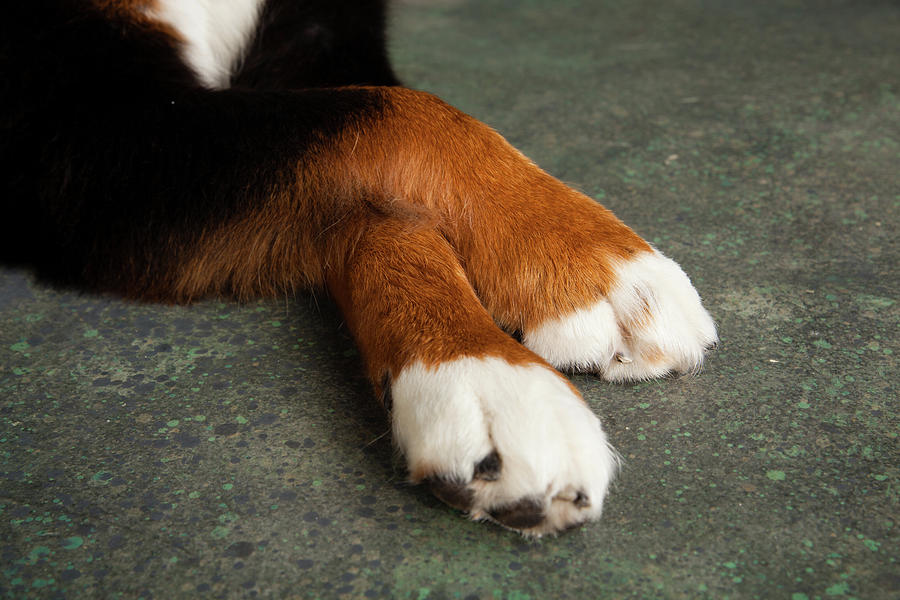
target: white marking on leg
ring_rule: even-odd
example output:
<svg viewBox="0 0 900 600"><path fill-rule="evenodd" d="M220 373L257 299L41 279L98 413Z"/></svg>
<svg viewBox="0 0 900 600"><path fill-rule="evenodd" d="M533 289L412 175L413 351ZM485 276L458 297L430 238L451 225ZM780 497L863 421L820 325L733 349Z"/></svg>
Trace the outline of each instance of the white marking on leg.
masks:
<svg viewBox="0 0 900 600"><path fill-rule="evenodd" d="M612 305L605 300L601 300L590 306L579 309L562 318L550 320L531 330L523 333L523 344L556 367L577 370L593 370L599 365L605 365L612 361L616 352L622 345L621 339Z"/></svg>
<svg viewBox="0 0 900 600"><path fill-rule="evenodd" d="M532 498L543 507L544 521L524 531L535 536L599 517L610 480L616 471L617 461L597 418L558 373L542 365L514 366L499 358L476 358L466 357L428 368L418 362L403 369L392 384L392 419L396 443L406 456L411 473L421 478L434 476L466 485L474 493L470 514L475 518L488 518L492 510ZM474 466L495 450L499 455L502 468L496 481L473 480Z"/></svg>

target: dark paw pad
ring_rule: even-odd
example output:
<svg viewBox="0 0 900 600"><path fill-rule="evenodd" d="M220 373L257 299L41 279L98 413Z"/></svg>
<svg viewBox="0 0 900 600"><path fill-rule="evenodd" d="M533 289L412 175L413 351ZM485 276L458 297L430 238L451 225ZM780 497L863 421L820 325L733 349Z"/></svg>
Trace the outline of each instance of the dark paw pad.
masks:
<svg viewBox="0 0 900 600"><path fill-rule="evenodd" d="M426 480L433 495L450 506L465 511L469 511L474 501L474 493L464 484L457 481L448 480L440 477L431 477Z"/></svg>
<svg viewBox="0 0 900 600"><path fill-rule="evenodd" d="M494 451L481 460L475 467L473 478L486 481L495 481L499 478L502 465L501 459L498 453Z"/></svg>
<svg viewBox="0 0 900 600"><path fill-rule="evenodd" d="M544 506L540 499L534 498L524 498L514 503L499 507L493 508L488 512L493 519L502 524L510 528L517 529L526 529L534 527L540 524L545 519Z"/></svg>
<svg viewBox="0 0 900 600"><path fill-rule="evenodd" d="M578 491L574 500L573 499L573 503L576 507L581 508L589 507L591 503L587 495L583 491Z"/></svg>

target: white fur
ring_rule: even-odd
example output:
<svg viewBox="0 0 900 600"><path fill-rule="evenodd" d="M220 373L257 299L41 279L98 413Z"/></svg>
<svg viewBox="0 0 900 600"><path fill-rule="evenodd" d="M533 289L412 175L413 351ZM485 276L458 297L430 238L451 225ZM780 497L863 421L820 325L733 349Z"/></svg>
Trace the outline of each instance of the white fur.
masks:
<svg viewBox="0 0 900 600"><path fill-rule="evenodd" d="M673 371L685 373L699 370L706 349L717 341L715 324L702 305L699 296L686 275L676 263L654 250L618 266L615 281L607 297L561 318L550 320L523 334L523 343L558 368L595 371L612 381L648 379Z"/></svg>
<svg viewBox="0 0 900 600"><path fill-rule="evenodd" d="M241 57L254 30L264 0L159 0L158 5L147 14L173 27L184 38L183 57L197 74L203 84L211 88L225 88L229 87L232 70Z"/></svg>
<svg viewBox="0 0 900 600"><path fill-rule="evenodd" d="M523 343L554 366L579 370L592 370L598 365L608 365L621 345L621 337L616 324L616 317L612 306L607 300L601 300L586 308L578 309L565 317L545 322L538 327L523 334Z"/></svg>
<svg viewBox="0 0 900 600"><path fill-rule="evenodd" d="M393 401L392 417L395 442L405 455L411 472L466 483L474 493L474 503L469 512L476 519L489 518L490 509L510 505L526 497L542 500L546 516L543 523L524 532L533 535L557 531L571 525L599 517L610 480L616 471L617 461L597 418L559 374L541 365L515 366L500 358L478 358L466 357L443 363L433 368L417 363L407 367L395 378L391 389ZM503 464L497 481L473 480L474 466L495 449ZM589 499L589 506L577 507L572 501L580 491Z"/></svg>

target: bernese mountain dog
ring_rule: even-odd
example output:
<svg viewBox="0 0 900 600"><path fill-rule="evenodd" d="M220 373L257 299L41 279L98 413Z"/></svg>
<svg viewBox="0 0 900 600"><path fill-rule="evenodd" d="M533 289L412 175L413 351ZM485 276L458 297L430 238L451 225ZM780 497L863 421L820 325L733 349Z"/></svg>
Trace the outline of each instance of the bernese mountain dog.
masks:
<svg viewBox="0 0 900 600"><path fill-rule="evenodd" d="M0 25L0 179L4 206L0 237L0 256L6 264L28 265L42 281L139 300L186 303L211 295L243 300L323 287L335 298L358 345L376 396L389 413L396 445L405 457L411 482L426 482L437 497L471 515L536 537L597 518L618 462L599 421L560 370L589 371L615 382L697 371L717 337L716 328L685 273L597 202L548 175L486 125L427 93L403 87L388 63L383 0L29 0L7 4Z"/></svg>

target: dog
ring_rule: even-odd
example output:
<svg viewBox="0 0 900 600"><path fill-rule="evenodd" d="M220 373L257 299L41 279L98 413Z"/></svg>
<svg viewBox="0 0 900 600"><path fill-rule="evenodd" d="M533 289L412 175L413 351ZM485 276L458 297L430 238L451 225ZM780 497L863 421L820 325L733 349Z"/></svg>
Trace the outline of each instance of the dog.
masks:
<svg viewBox="0 0 900 600"><path fill-rule="evenodd" d="M593 372L616 383L700 370L705 351L717 342L716 327L684 272L598 203L543 172L492 129L429 94L400 86L385 49L385 6L381 0L30 0L7 5L0 38L2 105L0 144L4 211L0 249L5 263L28 265L42 281L138 300L185 303L213 295L243 300L325 287L336 300L360 349L376 397L389 413L396 445L405 457L411 482L427 483L438 498L470 515L536 537L598 518L618 461L597 418L559 370Z"/></svg>

